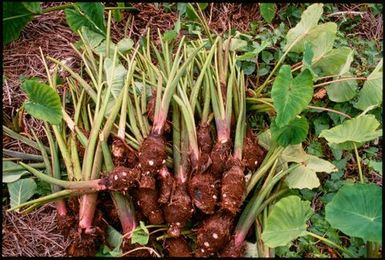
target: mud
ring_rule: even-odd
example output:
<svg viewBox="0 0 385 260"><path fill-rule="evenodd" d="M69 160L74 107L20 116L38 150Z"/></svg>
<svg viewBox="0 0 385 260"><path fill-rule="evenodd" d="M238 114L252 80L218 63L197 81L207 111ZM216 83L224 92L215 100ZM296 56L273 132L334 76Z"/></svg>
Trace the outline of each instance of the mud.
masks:
<svg viewBox="0 0 385 260"><path fill-rule="evenodd" d="M219 194L216 183L216 178L209 172L206 173L199 173L193 176L190 180L188 184L189 191L193 204L203 212L207 214L214 214L216 204L219 197Z"/></svg>
<svg viewBox="0 0 385 260"><path fill-rule="evenodd" d="M166 240L165 242L165 246L164 246L168 253L168 256L173 257L192 257L192 251L189 245L186 240L182 237L178 237L180 238L171 238Z"/></svg>
<svg viewBox="0 0 385 260"><path fill-rule="evenodd" d="M76 217L69 214L65 215L57 215L56 218L57 223L57 227L61 234L63 234L66 238L70 233L71 229L77 225L76 221L77 221Z"/></svg>
<svg viewBox="0 0 385 260"><path fill-rule="evenodd" d="M177 185L172 194L169 203L165 205L163 209L164 211L164 215L166 222L170 224L169 231L168 229L168 234L174 237L178 237L180 234L180 229L184 227L188 220L190 220L193 214L193 209L191 200L186 190L186 186L182 184Z"/></svg>
<svg viewBox="0 0 385 260"><path fill-rule="evenodd" d="M115 191L119 191L124 192L133 187L139 182L140 176L140 170L137 168L132 168L130 169L122 166L118 166L107 176L102 178L99 182L100 185L102 185L106 186L108 190Z"/></svg>
<svg viewBox="0 0 385 260"><path fill-rule="evenodd" d="M203 221L199 227L196 232L197 235L195 256L200 257L213 255L223 248L230 239L230 234L232 227L233 217L230 215L219 211L209 217Z"/></svg>
<svg viewBox="0 0 385 260"><path fill-rule="evenodd" d="M158 194L157 190L142 188L140 188L137 194L138 196L138 205L144 215L148 220L150 224L160 224L164 223L164 219L162 211L158 202Z"/></svg>
<svg viewBox="0 0 385 260"><path fill-rule="evenodd" d="M257 139L250 128L248 128L246 132L246 135L244 141L244 145L242 155L246 168L244 168L248 171L254 171L259 167L265 156L266 152L258 143Z"/></svg>

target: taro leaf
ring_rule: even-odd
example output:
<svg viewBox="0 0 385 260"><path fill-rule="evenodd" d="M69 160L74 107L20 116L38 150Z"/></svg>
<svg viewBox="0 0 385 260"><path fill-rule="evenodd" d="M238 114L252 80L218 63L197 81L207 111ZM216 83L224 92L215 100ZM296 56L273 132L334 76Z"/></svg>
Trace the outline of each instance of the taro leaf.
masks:
<svg viewBox="0 0 385 260"><path fill-rule="evenodd" d="M310 42L306 41L304 47L304 51L303 58L302 63L303 61L303 66L302 71L308 69L314 77L317 77L317 75L312 68L312 62L314 54L313 51L312 45Z"/></svg>
<svg viewBox="0 0 385 260"><path fill-rule="evenodd" d="M357 85L358 85L356 80L345 80L347 81L336 82L331 84L325 88L327 91L328 96L331 101L338 102L345 102L350 100L357 95ZM351 73L347 73L342 77L352 77Z"/></svg>
<svg viewBox="0 0 385 260"><path fill-rule="evenodd" d="M273 3L260 3L260 11L261 15L263 18L267 23L271 23L275 15L276 9L276 5Z"/></svg>
<svg viewBox="0 0 385 260"><path fill-rule="evenodd" d="M370 168L377 172L381 175L382 175L382 162L380 161L369 160L369 164L368 162L369 169Z"/></svg>
<svg viewBox="0 0 385 260"><path fill-rule="evenodd" d="M11 208L15 207L25 202L33 196L36 190L37 186L35 182L32 178L28 178L26 179L21 179L15 182L9 183L7 185L10 196L10 202Z"/></svg>
<svg viewBox="0 0 385 260"><path fill-rule="evenodd" d="M39 2L22 2L23 6L30 12L34 14L40 14L42 12L41 3Z"/></svg>
<svg viewBox="0 0 385 260"><path fill-rule="evenodd" d="M340 230L347 235L355 237L359 237L365 240L380 242L382 239L382 189L374 184L360 184L347 184L342 187L333 198L331 202L326 205L325 211L326 215L325 217L332 227Z"/></svg>
<svg viewBox="0 0 385 260"><path fill-rule="evenodd" d="M3 7L3 26L2 24L3 32L3 45L6 45L15 40L18 39L21 32L26 24L31 20L32 20L33 14L24 6L22 2L15 2L5 1L2 3ZM16 18L8 19L12 17L18 17Z"/></svg>
<svg viewBox="0 0 385 260"><path fill-rule="evenodd" d="M109 225L107 227L107 241L108 245L114 248L120 248L121 244L122 244L123 238L122 234L116 230L116 229Z"/></svg>
<svg viewBox="0 0 385 260"><path fill-rule="evenodd" d="M25 80L21 87L27 94L30 99L24 103L24 107L26 112L38 119L46 121L54 125L57 125L61 123L62 115L62 110L60 98L58 94L54 89L47 85L39 82L36 80Z"/></svg>
<svg viewBox="0 0 385 260"><path fill-rule="evenodd" d="M90 47L94 52L96 48L102 44L105 44L105 36L104 36L99 33L95 32L91 30L87 27L86 26L82 26L81 29L81 35L83 36L84 40L89 47Z"/></svg>
<svg viewBox="0 0 385 260"><path fill-rule="evenodd" d="M313 61L313 68L319 68L323 71L325 75L337 75L341 73L342 72L346 73L346 67L348 63L349 67L352 60L353 50L347 47L340 47L342 48L333 49L331 50L327 53L321 58L316 60L317 61Z"/></svg>
<svg viewBox="0 0 385 260"><path fill-rule="evenodd" d="M309 201L303 201L297 196L292 195L282 199L275 204L268 216L265 228L262 234L262 239L267 246L273 248L280 246L286 246L291 241L298 237L306 235L306 223L313 213Z"/></svg>
<svg viewBox="0 0 385 260"><path fill-rule="evenodd" d="M100 2L90 3L92 2L79 2L75 4L75 9L69 8L65 9L66 19L68 24L72 31L77 32L83 25L94 31L105 35L106 30L104 18L104 5Z"/></svg>
<svg viewBox="0 0 385 260"><path fill-rule="evenodd" d="M320 182L315 172L325 172L329 173L338 171L336 166L327 161L312 155L306 155L306 159L304 160L302 165L292 171L286 178L286 182L289 188L294 189L303 189L305 188L312 189L320 186Z"/></svg>
<svg viewBox="0 0 385 260"><path fill-rule="evenodd" d="M2 177L2 182L5 183L11 183L16 181L20 179L23 174L27 173L29 172L24 169L19 170L4 172L8 169L11 169L19 165L11 161L5 160L3 160L2 165L2 172L3 170Z"/></svg>
<svg viewBox="0 0 385 260"><path fill-rule="evenodd" d="M354 106L354 107L363 111L372 106L378 106L382 104L383 79L383 60L381 60L373 71L368 77L364 84L364 85L359 94L357 103Z"/></svg>
<svg viewBox="0 0 385 260"><path fill-rule="evenodd" d="M300 42L309 34L310 30L317 26L319 20L323 12L323 4L312 4L302 13L300 22L293 28L289 30L286 37L287 41L285 48L286 51L292 44L293 46L291 50L296 52L300 52L300 50L296 50L296 48L303 49L303 42Z"/></svg>
<svg viewBox="0 0 385 260"><path fill-rule="evenodd" d="M106 111L106 115L109 115L115 102L115 101L119 96L123 88L125 79L127 72L127 71L121 63L116 64L118 65L113 66L113 62L111 58L106 58L104 62L104 71L105 71L107 83L108 82L112 79L110 78L113 77L112 82L111 94L108 102Z"/></svg>
<svg viewBox="0 0 385 260"><path fill-rule="evenodd" d="M313 87L312 76L309 70L305 70L299 74L296 78L292 79L291 68L289 65L283 65L280 70L277 77L274 82L272 89L271 94L273 101L274 106L277 112L276 122L277 126L282 127L286 125L300 113L308 105L312 98L313 92Z"/></svg>
<svg viewBox="0 0 385 260"><path fill-rule="evenodd" d="M245 62L242 62L241 68L244 74L246 75L250 75L254 72L256 68L256 64L253 62L247 61L243 61Z"/></svg>
<svg viewBox="0 0 385 260"><path fill-rule="evenodd" d="M131 50L134 44L133 40L129 38L124 38L120 40L117 45L119 51L124 54L130 50Z"/></svg>
<svg viewBox="0 0 385 260"><path fill-rule="evenodd" d="M286 147L283 151L281 155L281 158L286 162L298 162L296 163L304 162L307 158L308 155L307 155L302 146L302 144L297 144L295 145L290 145Z"/></svg>
<svg viewBox="0 0 385 260"><path fill-rule="evenodd" d="M336 126L330 129L321 131L319 137L325 138L329 143L329 145L333 145L341 149L349 150L354 148L354 143L358 146L365 142L370 141L382 135L382 130L377 128L380 126L380 123L376 120L374 115L364 115L355 118L344 121L341 125Z"/></svg>
<svg viewBox="0 0 385 260"><path fill-rule="evenodd" d="M131 239L131 244L138 243L141 245L147 245L147 244L149 240L149 232L147 228L143 222L141 220L140 222L140 226L135 229L133 233Z"/></svg>
<svg viewBox="0 0 385 260"><path fill-rule="evenodd" d="M289 145L293 145L298 144L305 140L306 137L308 132L309 127L308 123L306 119L302 117L303 118L296 118L291 121L285 126L280 128L276 125L275 120L271 123L271 129L272 139L276 141L281 146L285 147Z"/></svg>
<svg viewBox="0 0 385 260"><path fill-rule="evenodd" d="M295 169L291 172L289 174L286 178L285 180L287 184L290 189L303 189L305 188L312 189L320 186L320 182L316 174L316 172L303 165L301 165Z"/></svg>

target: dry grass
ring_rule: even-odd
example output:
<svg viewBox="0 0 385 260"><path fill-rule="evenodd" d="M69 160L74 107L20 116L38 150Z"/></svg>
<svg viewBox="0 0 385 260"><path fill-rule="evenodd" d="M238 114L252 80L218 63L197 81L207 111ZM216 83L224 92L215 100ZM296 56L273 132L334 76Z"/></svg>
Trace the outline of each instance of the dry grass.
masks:
<svg viewBox="0 0 385 260"><path fill-rule="evenodd" d="M14 212L6 212L3 207L2 236L2 256L21 256L25 257L48 256L64 256L66 248L69 244L69 241L61 235L57 229L56 220L56 212L51 205L46 205L28 214L24 215Z"/></svg>

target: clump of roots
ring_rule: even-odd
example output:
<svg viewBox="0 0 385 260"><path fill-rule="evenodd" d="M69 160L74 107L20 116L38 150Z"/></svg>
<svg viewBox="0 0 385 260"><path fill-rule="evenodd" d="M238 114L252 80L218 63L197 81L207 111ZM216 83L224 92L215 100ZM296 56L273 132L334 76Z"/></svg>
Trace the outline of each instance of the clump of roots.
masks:
<svg viewBox="0 0 385 260"><path fill-rule="evenodd" d="M250 128L247 129L245 140L244 138L243 155L243 161L245 162L245 166L246 170L251 171L255 171L259 166L263 160L266 153L266 151L258 144L258 140L257 139Z"/></svg>
<svg viewBox="0 0 385 260"><path fill-rule="evenodd" d="M136 155L133 149L128 146L124 141L119 138L114 138L113 142L111 146L111 150L113 158L113 162L115 166L123 166L131 168L135 166L136 165L138 160Z"/></svg>

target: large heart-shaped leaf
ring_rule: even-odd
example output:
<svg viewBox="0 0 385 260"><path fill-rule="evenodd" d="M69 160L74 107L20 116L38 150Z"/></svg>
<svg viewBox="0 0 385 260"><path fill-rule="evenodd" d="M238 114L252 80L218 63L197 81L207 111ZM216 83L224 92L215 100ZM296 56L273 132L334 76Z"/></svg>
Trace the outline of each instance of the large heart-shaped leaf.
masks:
<svg viewBox="0 0 385 260"><path fill-rule="evenodd" d="M87 27L92 30L99 33L105 35L106 30L104 18L104 5L100 2L93 2L95 3L87 2L79 2L75 4L74 9L70 8L65 9L66 19L68 24L72 31L77 33L81 28L83 26Z"/></svg>
<svg viewBox="0 0 385 260"><path fill-rule="evenodd" d="M298 144L305 140L306 137L308 132L309 127L308 123L306 119L302 117L303 118L296 118L289 122L289 124L282 127L278 127L275 122L275 119L271 124L271 134L273 139L280 145L284 147L291 145Z"/></svg>
<svg viewBox="0 0 385 260"><path fill-rule="evenodd" d="M365 110L372 106L378 106L382 104L383 81L383 60L381 59L377 66L373 71L368 77L364 84L364 85L359 94L358 101L354 106L361 110Z"/></svg>
<svg viewBox="0 0 385 260"><path fill-rule="evenodd" d="M34 14L40 14L42 12L41 3L39 2L22 2L23 6L30 12Z"/></svg>
<svg viewBox="0 0 385 260"><path fill-rule="evenodd" d="M5 1L2 3L3 7L3 22L2 26L3 32L3 44L6 45L13 41L17 39L25 25L32 19L33 15L24 5L22 2L17 2Z"/></svg>
<svg viewBox="0 0 385 260"><path fill-rule="evenodd" d="M286 37L287 39L287 43L285 49L286 50L293 45L292 50L296 48L296 47L303 48L303 42L300 41L305 38L308 34L312 28L316 27L321 16L323 12L323 4L312 4L302 13L300 22L293 28L289 30Z"/></svg>
<svg viewBox="0 0 385 260"><path fill-rule="evenodd" d="M334 172L339 170L336 167L336 166L327 161L312 155L306 155L306 158L299 167L295 169L291 172L289 174L285 179L287 184L289 188L296 189L303 189L305 188L312 189L320 186L320 182L317 176L316 172L324 172L329 173Z"/></svg>
<svg viewBox="0 0 385 260"><path fill-rule="evenodd" d="M326 87L327 92L329 99L335 102L345 102L350 100L357 95L357 85L358 85L356 80L347 80L345 81L337 82L333 83ZM342 76L345 77L354 77L349 73L347 73Z"/></svg>
<svg viewBox="0 0 385 260"><path fill-rule="evenodd" d="M35 182L32 178L28 178L26 179L21 179L15 182L9 183L7 185L10 196L10 202L11 208L15 207L27 201L33 196L36 190L37 186Z"/></svg>
<svg viewBox="0 0 385 260"><path fill-rule="evenodd" d="M346 73L349 68L353 58L352 56L353 54L353 50L347 47L340 47L342 48L333 49L328 52L320 58L316 60L314 58L313 63L313 68L320 68L325 74L326 75L339 75L342 71L342 73Z"/></svg>
<svg viewBox="0 0 385 260"><path fill-rule="evenodd" d="M298 144L296 145L290 145L285 148L281 155L282 160L283 160L286 162L298 162L296 163L304 162L308 157L302 146L302 144Z"/></svg>
<svg viewBox="0 0 385 260"><path fill-rule="evenodd" d="M2 175L2 182L5 183L11 183L16 181L20 179L22 175L28 173L25 169L8 171L6 171L16 167L17 165L17 164L11 161L3 160L2 164L2 168L3 172Z"/></svg>
<svg viewBox="0 0 385 260"><path fill-rule="evenodd" d="M364 115L355 118L344 121L343 124L333 127L333 128L321 131L319 137L325 138L330 144L334 145L338 145L341 149L345 149L349 150L354 148L354 144L360 146L364 142L370 141L382 135L382 130L377 128L381 125L375 118L374 115Z"/></svg>
<svg viewBox="0 0 385 260"><path fill-rule="evenodd" d="M60 124L62 117L62 108L59 95L54 89L47 85L39 82L36 80L25 80L21 87L27 94L30 99L24 103L24 107L26 112L38 119L46 121L54 125Z"/></svg>
<svg viewBox="0 0 385 260"><path fill-rule="evenodd" d="M274 82L271 93L272 98L275 109L277 112L276 122L277 126L281 127L286 125L300 113L308 105L312 98L313 92L313 85L311 72L307 70L302 71L296 78L292 79L291 68L289 65L283 65L280 70L277 77Z"/></svg>
<svg viewBox="0 0 385 260"><path fill-rule="evenodd" d="M260 3L260 11L261 15L266 22L271 23L275 15L276 9L276 5L273 3Z"/></svg>
<svg viewBox="0 0 385 260"><path fill-rule="evenodd" d="M317 178L316 172L310 169L304 165L300 165L300 166L296 168L286 176L285 180L287 184L290 189L303 189L305 188L312 189L320 186L320 182L318 176Z"/></svg>
<svg viewBox="0 0 385 260"><path fill-rule="evenodd" d="M262 239L267 246L273 248L287 245L291 241L297 238L297 237L306 235L306 222L313 213L309 201L303 201L297 196L292 195L284 198L277 202L273 207L267 219L266 225L262 234Z"/></svg>
<svg viewBox="0 0 385 260"><path fill-rule="evenodd" d="M350 236L359 237L365 240L378 242L382 241L382 189L374 184L346 184L341 188L333 198L331 202L327 204L325 209L326 219L332 227L340 230Z"/></svg>

